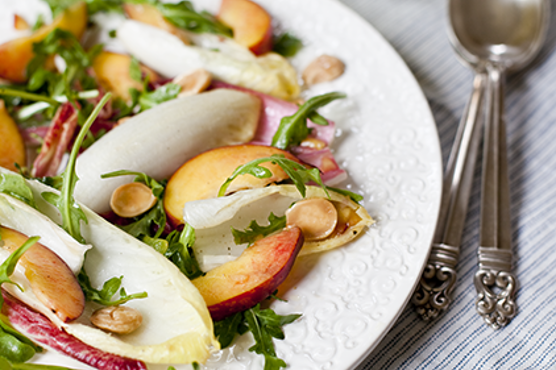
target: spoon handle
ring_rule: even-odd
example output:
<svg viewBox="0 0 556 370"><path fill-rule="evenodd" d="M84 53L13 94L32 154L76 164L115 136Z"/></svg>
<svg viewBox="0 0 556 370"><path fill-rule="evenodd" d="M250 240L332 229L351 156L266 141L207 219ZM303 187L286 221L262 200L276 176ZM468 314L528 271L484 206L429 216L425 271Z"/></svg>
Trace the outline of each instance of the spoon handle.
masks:
<svg viewBox="0 0 556 370"><path fill-rule="evenodd" d="M511 272L512 258L509 184L505 121L504 123L503 69L495 65L487 66L489 81L487 91L487 116L485 126L481 205L480 242L478 253L479 270L475 273L474 282L478 295L476 303L476 309L488 325L495 329L505 326L516 313L517 308L514 299L516 287L516 278Z"/></svg>
<svg viewBox="0 0 556 370"><path fill-rule="evenodd" d="M487 82L487 73L477 71L473 83L473 90L459 125L447 165L444 179L441 205L430 256L412 300L418 314L425 320L431 320L435 318L448 307L452 300L452 295L456 280L456 267L459 257L459 251L462 233L465 221L479 144L481 139L481 114Z"/></svg>

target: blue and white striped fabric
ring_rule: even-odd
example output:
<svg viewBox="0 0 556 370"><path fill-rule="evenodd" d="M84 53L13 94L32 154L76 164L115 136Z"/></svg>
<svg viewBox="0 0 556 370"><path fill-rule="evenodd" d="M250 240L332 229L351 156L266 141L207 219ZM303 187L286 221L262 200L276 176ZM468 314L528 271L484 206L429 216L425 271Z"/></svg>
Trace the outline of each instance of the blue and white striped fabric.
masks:
<svg viewBox="0 0 556 370"><path fill-rule="evenodd" d="M454 300L448 311L435 321L428 323L421 320L410 305L404 310L399 319L383 340L356 370L382 369L556 369L556 101L556 11L553 11L547 43L528 70L509 76L506 86L506 109L511 187L511 206L515 260L514 270L520 283L516 298L519 312L509 325L497 331L487 326L475 310L476 291L473 285L473 276L477 268L477 248L478 244L480 168L477 168L463 240ZM367 20L393 45L415 75L428 99L437 123L444 159L446 161L462 111L471 91L472 73L458 62L449 44L447 34L447 4L445 0L340 0ZM552 0L552 9L556 10L556 0Z"/></svg>

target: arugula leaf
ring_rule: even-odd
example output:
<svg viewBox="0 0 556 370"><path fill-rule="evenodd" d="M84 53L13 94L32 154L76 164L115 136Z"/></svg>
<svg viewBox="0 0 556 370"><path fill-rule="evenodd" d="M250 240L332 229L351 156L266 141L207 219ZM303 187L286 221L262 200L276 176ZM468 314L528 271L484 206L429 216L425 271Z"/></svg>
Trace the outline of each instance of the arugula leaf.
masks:
<svg viewBox="0 0 556 370"><path fill-rule="evenodd" d="M195 242L195 230L190 225L186 223L182 232L174 231L170 233L166 239L169 244L168 248L164 255L180 269L180 271L190 279L193 279L204 274L200 268L192 247Z"/></svg>
<svg viewBox="0 0 556 370"><path fill-rule="evenodd" d="M254 220L249 224L248 228L242 231L232 228L232 235L233 235L235 244L242 244L249 243L249 245L253 244L257 240L262 238L284 228L286 225L286 216L279 217L271 213L268 218L269 224L268 226L261 226Z"/></svg>
<svg viewBox="0 0 556 370"><path fill-rule="evenodd" d="M176 98L181 90L180 86L174 83L168 83L164 85L159 87L155 90L151 92L144 92L140 95L138 100L141 112L149 109L166 101L171 100Z"/></svg>
<svg viewBox="0 0 556 370"><path fill-rule="evenodd" d="M256 343L248 350L265 356L265 363L264 370L278 370L287 366L285 362L277 357L272 340L272 338L280 339L284 339L284 335L281 326L293 322L302 315L292 315L284 316L278 315L270 309L261 310L259 304L254 307L244 312L245 321L254 338Z"/></svg>
<svg viewBox="0 0 556 370"><path fill-rule="evenodd" d="M89 16L98 12L115 12L122 13L122 6L125 1L121 0L85 0ZM81 0L44 0L50 7L54 17L59 14L65 10L65 9Z"/></svg>
<svg viewBox="0 0 556 370"><path fill-rule="evenodd" d="M337 99L346 98L345 94L338 92L332 92L322 95L313 97L303 104L294 115L282 118L278 129L273 137L271 145L284 150L291 146L299 145L309 134L310 130L307 125L307 119L312 118L316 120L312 121L317 124L328 124L315 110Z"/></svg>
<svg viewBox="0 0 556 370"><path fill-rule="evenodd" d="M33 348L34 352L43 352L43 348L37 345L29 339L19 332L12 327L6 315L0 313L0 329L4 331L4 332L13 336L23 343Z"/></svg>
<svg viewBox="0 0 556 370"><path fill-rule="evenodd" d="M39 236L31 237L11 254L0 266L0 286L5 283L16 285L23 292L23 288L18 284L14 282L9 278L13 273L15 269L16 265L18 261L25 252L40 239ZM2 296L0 293L0 309L4 301Z"/></svg>
<svg viewBox="0 0 556 370"><path fill-rule="evenodd" d="M139 182L144 184L148 186L152 191L155 196L160 199L162 198L165 187L165 183L156 181L151 177L141 172L126 170L120 170L100 175L102 179L115 177L122 176L131 175L136 176L133 182Z"/></svg>
<svg viewBox="0 0 556 370"><path fill-rule="evenodd" d="M48 202L52 204L59 209L62 217L62 226L73 238L82 243L86 242L81 234L80 227L80 220L87 222L87 218L81 208L75 202L73 195L74 189L77 182L78 178L75 172L75 166L78 153L84 138L94 121L107 101L111 98L111 94L107 93L97 105L89 117L80 131L75 141L71 152L69 158L67 166L62 176L63 180L62 185L61 194L51 193L46 192L42 194L43 198Z"/></svg>
<svg viewBox="0 0 556 370"><path fill-rule="evenodd" d="M0 174L0 192L7 194L11 196L24 202L30 206L36 208L34 197L31 188L27 184L24 179L22 175L8 174Z"/></svg>
<svg viewBox="0 0 556 370"><path fill-rule="evenodd" d="M302 196L305 197L306 193L305 183L313 181L322 187L328 196L329 196L328 192L321 179L319 170L315 168L308 169L302 165L292 160L285 158L285 156L280 154L271 155L273 156L256 159L238 167L219 189L218 196L224 196L229 185L237 176L249 174L258 178L268 178L272 176L272 172L266 168L259 165L263 163L268 162L279 165L286 173L290 178Z"/></svg>
<svg viewBox="0 0 556 370"><path fill-rule="evenodd" d="M304 46L300 39L286 32L273 38L273 47L272 51L273 51L285 57L292 57L296 55L299 50Z"/></svg>
<svg viewBox="0 0 556 370"><path fill-rule="evenodd" d="M139 60L133 56L132 56L129 68L129 74L132 79L139 82L143 82L142 77L142 72L140 68Z"/></svg>
<svg viewBox="0 0 556 370"><path fill-rule="evenodd" d="M35 350L29 345L20 341L14 336L7 333L4 330L0 329L0 353L2 357L9 361L19 363L25 362L32 358L35 354Z"/></svg>
<svg viewBox="0 0 556 370"><path fill-rule="evenodd" d="M241 335L249 330L244 321L244 312L239 312L222 320L214 322L214 332L216 337L220 343L222 349L228 347L233 341L236 335L237 334Z"/></svg>
<svg viewBox="0 0 556 370"><path fill-rule="evenodd" d="M123 287L120 288L123 276L111 278L104 283L102 289L98 290L92 287L90 280L83 267L78 275L78 279L85 295L86 300L95 302L107 306L119 305L133 299L147 298L147 293L144 292L128 295ZM119 291L119 299L113 300L115 294Z"/></svg>
<svg viewBox="0 0 556 370"><path fill-rule="evenodd" d="M333 187L327 186L327 189L340 194L346 196L350 198L355 202L358 203L360 202L365 198L361 195L353 192L346 189L341 189Z"/></svg>
<svg viewBox="0 0 556 370"><path fill-rule="evenodd" d="M196 12L190 1L181 1L178 3L164 3L157 1L155 4L158 9L169 22L178 27L197 33L210 33L221 34L225 36L232 37L233 34L231 29L220 22L216 18L206 11Z"/></svg>

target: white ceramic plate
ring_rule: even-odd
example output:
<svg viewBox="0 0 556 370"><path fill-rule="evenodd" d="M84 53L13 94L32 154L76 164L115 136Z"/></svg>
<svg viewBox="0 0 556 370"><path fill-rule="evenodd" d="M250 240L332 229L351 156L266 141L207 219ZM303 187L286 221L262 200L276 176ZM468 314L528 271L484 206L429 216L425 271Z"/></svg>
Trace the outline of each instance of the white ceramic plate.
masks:
<svg viewBox="0 0 556 370"><path fill-rule="evenodd" d="M288 302L276 302L271 306L280 314L303 313L302 319L285 327L286 340L275 342L278 355L292 368L297 370L352 369L375 347L395 321L410 298L427 258L440 202L442 169L440 151L435 124L426 101L416 81L402 60L385 40L367 22L335 0L258 0L273 16L279 28L290 32L303 40L305 47L292 61L299 71L320 54L334 55L344 61L347 67L344 75L335 81L315 86L303 94L310 96L332 91L342 91L348 94L348 99L335 102L322 111L325 116L336 121L338 134L333 146L339 162L351 176L345 185L365 195L364 206L378 222L352 244L338 250L300 260L288 280L289 290L283 296ZM235 343L233 347L212 358L206 366L210 369L263 369L263 358L248 351L253 342L247 334ZM81 363L51 353L39 357L37 361L86 369ZM197 9L204 9L215 13L221 0L194 0Z"/></svg>

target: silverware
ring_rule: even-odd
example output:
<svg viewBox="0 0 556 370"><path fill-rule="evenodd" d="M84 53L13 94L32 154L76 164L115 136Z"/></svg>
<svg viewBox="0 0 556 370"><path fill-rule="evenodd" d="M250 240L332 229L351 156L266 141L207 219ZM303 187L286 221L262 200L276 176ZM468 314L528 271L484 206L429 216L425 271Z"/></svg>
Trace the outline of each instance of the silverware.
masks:
<svg viewBox="0 0 556 370"><path fill-rule="evenodd" d="M479 270L475 273L474 282L478 293L476 308L487 324L496 329L507 324L517 311L517 307L514 298L517 283L515 275L511 273L512 257L510 210L510 198L506 146L506 134L504 118L503 85L505 74L526 66L538 52L544 40L549 18L549 0L449 0L449 13L454 32L453 43L460 56L472 66L486 70L488 78L486 100L485 138L484 142L481 205L480 245L478 253Z"/></svg>
<svg viewBox="0 0 556 370"><path fill-rule="evenodd" d="M425 320L432 320L446 310L452 300L452 295L456 280L456 267L459 257L459 252L471 188L481 134L481 115L487 79L485 71L477 70L473 82L473 90L459 125L446 168L443 185L443 191L440 210L430 255L417 289L412 297L412 301L418 314Z"/></svg>

